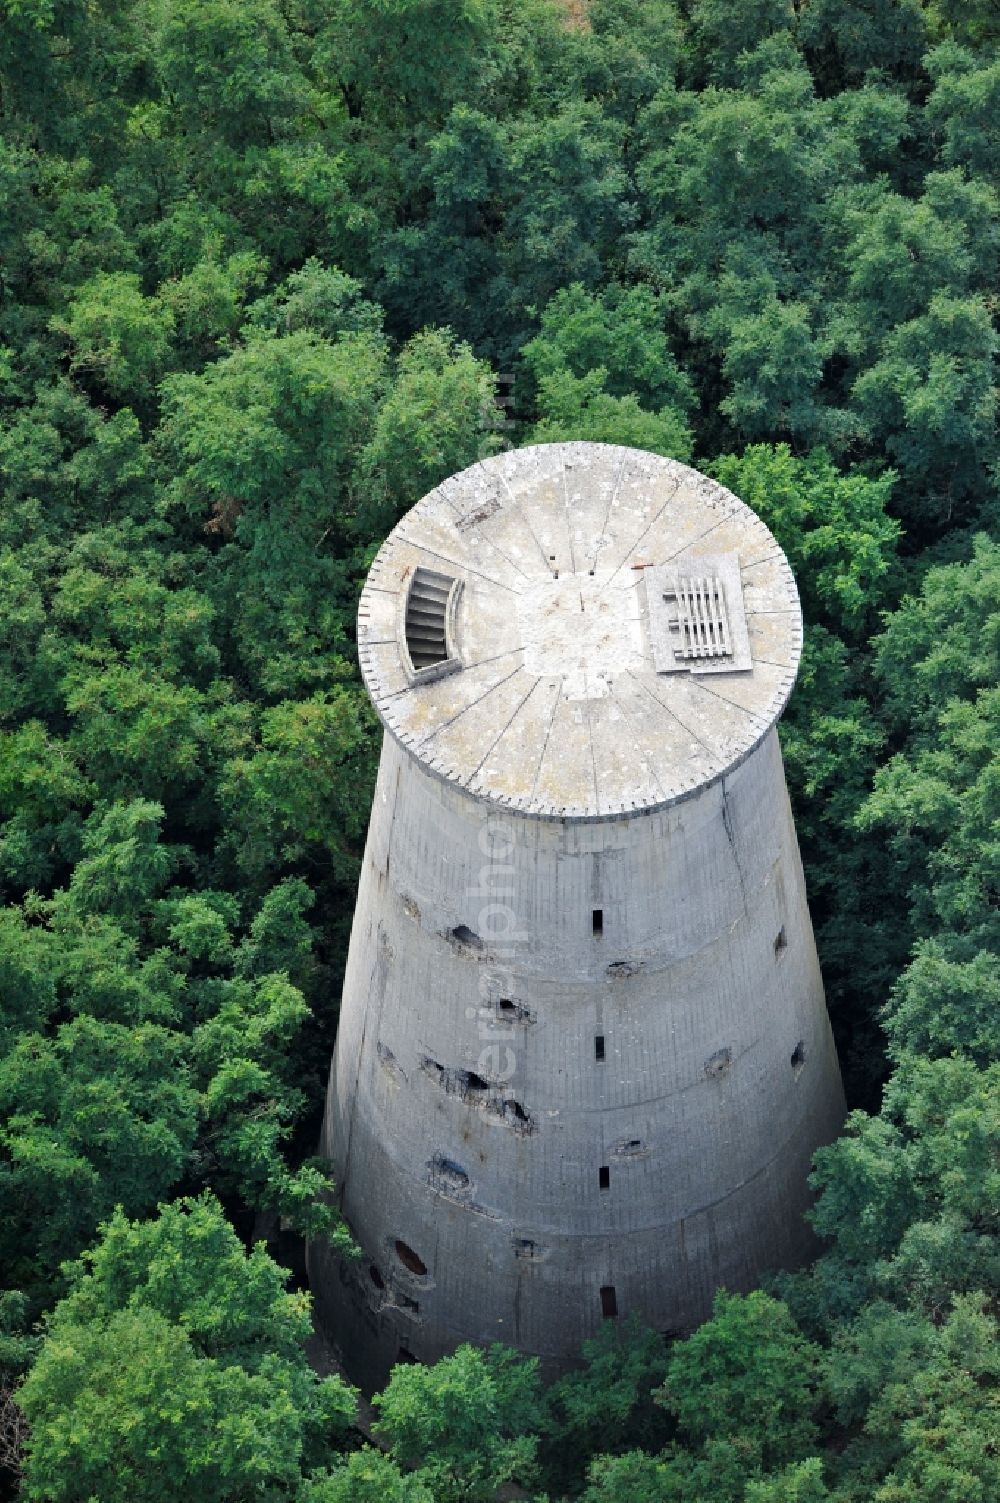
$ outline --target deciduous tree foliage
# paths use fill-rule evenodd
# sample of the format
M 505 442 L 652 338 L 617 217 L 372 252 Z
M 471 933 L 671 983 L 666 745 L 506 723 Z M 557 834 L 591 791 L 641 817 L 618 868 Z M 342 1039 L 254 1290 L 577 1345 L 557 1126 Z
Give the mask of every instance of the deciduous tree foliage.
M 465 1344 L 430 1368 L 407 1364 L 396 1366 L 385 1392 L 375 1397 L 379 1415 L 375 1431 L 397 1463 L 414 1473 L 442 1503 L 493 1499 L 498 1487 L 515 1477 L 530 1481 L 537 1441 L 531 1433 L 537 1423 L 538 1387 L 536 1360 L 519 1361 L 515 1354 L 495 1345 L 486 1354 Z
M 304 1356 L 309 1326 L 306 1297 L 285 1292 L 286 1276 L 260 1246 L 247 1255 L 216 1201 L 207 1196 L 163 1206 L 155 1220 L 132 1223 L 119 1211 L 110 1219 L 94 1252 L 69 1269 L 70 1290 L 48 1318 L 43 1349 L 18 1396 L 31 1425 L 26 1497 L 50 1500 L 167 1498 L 190 1495 L 221 1502 L 248 1496 L 292 1496 L 302 1474 L 328 1455 L 354 1416 L 355 1394 L 339 1378 L 317 1379 Z

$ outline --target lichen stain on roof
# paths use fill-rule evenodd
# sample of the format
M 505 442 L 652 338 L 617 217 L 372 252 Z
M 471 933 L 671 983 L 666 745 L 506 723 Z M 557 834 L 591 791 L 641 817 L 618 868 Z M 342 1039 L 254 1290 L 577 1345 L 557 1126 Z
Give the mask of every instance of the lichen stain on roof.
M 426 768 L 489 803 L 540 817 L 588 820 L 613 818 L 674 803 L 723 775 L 748 755 L 780 716 L 795 681 L 803 637 L 796 585 L 784 554 L 763 522 L 729 491 L 687 466 L 642 451 L 588 442 L 526 447 L 490 458 L 447 480 L 417 503 L 389 535 L 372 565 L 358 611 L 359 653 L 364 680 L 387 730 Z M 410 598 L 417 569 L 441 576 L 432 654 L 419 656 L 411 635 L 424 607 Z M 449 579 L 447 643 L 440 642 Z

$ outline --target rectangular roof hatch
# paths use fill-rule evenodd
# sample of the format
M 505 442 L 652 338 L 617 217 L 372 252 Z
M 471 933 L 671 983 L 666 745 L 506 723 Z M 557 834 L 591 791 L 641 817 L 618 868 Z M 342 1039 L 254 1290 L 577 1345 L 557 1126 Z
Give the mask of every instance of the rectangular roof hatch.
M 737 553 L 682 557 L 666 565 L 648 565 L 643 573 L 648 609 L 650 633 L 655 669 L 661 673 L 689 672 L 694 674 L 749 671 L 753 668 Z

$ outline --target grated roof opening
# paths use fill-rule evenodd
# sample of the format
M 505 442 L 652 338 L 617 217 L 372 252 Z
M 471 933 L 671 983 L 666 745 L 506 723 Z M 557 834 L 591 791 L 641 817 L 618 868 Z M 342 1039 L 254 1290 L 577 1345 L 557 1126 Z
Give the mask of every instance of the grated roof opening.
M 720 580 L 715 577 L 688 577 L 679 575 L 677 579 L 677 593 L 675 598 L 678 611 L 678 629 L 680 633 L 680 643 L 674 650 L 676 656 L 687 659 L 694 658 L 732 656 L 732 649 L 724 594 Z
M 406 645 L 414 673 L 447 662 L 449 658 L 446 625 L 449 595 L 455 583 L 455 577 L 419 566 L 414 572 L 407 599 L 405 618 L 405 633 Z

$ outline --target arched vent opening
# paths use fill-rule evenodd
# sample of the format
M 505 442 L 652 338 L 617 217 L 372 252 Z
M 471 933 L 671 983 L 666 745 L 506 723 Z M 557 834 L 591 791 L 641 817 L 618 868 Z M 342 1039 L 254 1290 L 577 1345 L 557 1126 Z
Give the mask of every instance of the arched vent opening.
M 456 582 L 452 576 L 419 566 L 414 572 L 407 598 L 405 617 L 405 640 L 413 671 L 417 673 L 447 663 L 451 656 L 449 648 L 447 624 L 449 599 Z
M 417 1253 L 406 1243 L 400 1239 L 396 1239 L 394 1245 L 396 1254 L 401 1264 L 411 1273 L 419 1277 L 425 1277 L 428 1272 L 427 1266 Z

